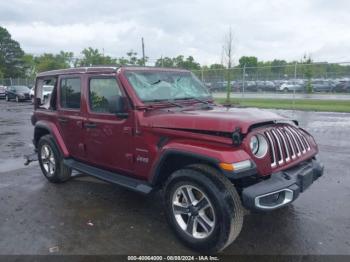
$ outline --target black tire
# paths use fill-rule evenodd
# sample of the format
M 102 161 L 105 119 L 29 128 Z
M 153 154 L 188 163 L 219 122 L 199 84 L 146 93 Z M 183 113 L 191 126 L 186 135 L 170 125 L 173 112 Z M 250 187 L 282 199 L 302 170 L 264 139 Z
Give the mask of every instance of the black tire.
M 71 169 L 63 164 L 63 159 L 54 139 L 51 135 L 46 135 L 41 137 L 38 143 L 38 156 L 40 167 L 44 175 L 50 182 L 55 183 L 61 183 L 67 181 L 71 176 Z M 47 148 L 52 153 L 48 154 L 53 157 L 52 160 L 54 159 L 54 169 L 47 169 L 49 161 L 52 164 L 53 161 L 49 160 L 50 161 L 44 160 L 44 152 Z M 53 170 L 52 173 L 47 170 Z
M 184 242 L 184 244 L 195 250 L 213 253 L 219 252 L 232 243 L 238 236 L 242 228 L 244 213 L 240 198 L 233 184 L 227 179 L 217 170 L 209 166 L 199 164 L 197 165 L 192 165 L 174 172 L 166 182 L 164 190 L 164 197 L 166 209 L 167 219 L 171 227 L 179 238 Z M 185 215 L 181 214 L 182 219 L 188 217 L 186 229 L 182 228 L 174 212 L 173 204 L 174 198 L 179 196 L 178 192 L 182 188 L 188 185 L 194 187 L 203 192 L 211 204 L 209 208 L 213 208 L 215 216 L 211 222 L 213 226 L 210 233 L 205 237 L 200 239 L 196 238 L 186 231 L 192 216 L 199 217 L 198 212 Z M 196 204 L 186 210 L 193 208 Z M 199 222 L 197 220 L 197 228 Z
M 288 94 L 289 90 L 288 88 L 284 88 L 283 90 L 286 94 L 287 92 Z

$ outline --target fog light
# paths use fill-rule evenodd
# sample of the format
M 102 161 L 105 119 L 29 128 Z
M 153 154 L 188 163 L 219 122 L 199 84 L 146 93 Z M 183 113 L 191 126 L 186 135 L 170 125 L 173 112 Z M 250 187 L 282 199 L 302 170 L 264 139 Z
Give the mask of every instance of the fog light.
M 293 191 L 289 189 L 283 189 L 278 191 L 262 195 L 255 198 L 255 206 L 261 209 L 273 209 L 289 203 L 292 202 L 293 198 Z

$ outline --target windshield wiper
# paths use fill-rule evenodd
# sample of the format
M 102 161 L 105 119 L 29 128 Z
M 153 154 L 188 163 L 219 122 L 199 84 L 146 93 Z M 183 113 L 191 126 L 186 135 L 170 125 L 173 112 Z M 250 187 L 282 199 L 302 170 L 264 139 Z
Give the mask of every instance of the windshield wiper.
M 164 99 L 154 99 L 152 100 L 148 100 L 144 102 L 163 102 L 168 103 L 175 106 L 183 108 L 182 107 L 184 106 L 170 100 Z
M 187 97 L 183 98 L 177 98 L 173 100 L 195 100 L 202 103 L 207 104 L 211 104 L 209 101 L 203 100 L 199 98 L 193 97 Z
M 160 80 L 154 81 L 156 82 L 151 83 L 151 85 L 155 85 L 161 82 L 163 80 L 158 79 Z

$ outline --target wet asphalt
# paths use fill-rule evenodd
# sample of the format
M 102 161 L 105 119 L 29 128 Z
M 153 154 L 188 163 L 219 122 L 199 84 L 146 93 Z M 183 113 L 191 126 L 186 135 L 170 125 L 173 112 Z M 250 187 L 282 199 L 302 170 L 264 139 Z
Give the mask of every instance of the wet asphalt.
M 195 254 L 180 243 L 167 225 L 160 194 L 156 193 L 146 197 L 88 177 L 81 176 L 59 185 L 49 183 L 41 173 L 38 164 L 34 163 L 27 167 L 23 165 L 23 155 L 32 152 L 33 148 L 31 144 L 33 129 L 30 123 L 32 106 L 28 103 L 7 102 L 0 100 L 0 255 L 7 254 L 182 254 Z M 338 113 L 288 111 L 278 110 L 279 114 L 298 119 L 301 125 L 313 134 L 319 145 L 320 150 L 319 159 L 325 163 L 325 174 L 317 181 L 292 204 L 288 207 L 268 213 L 252 213 L 246 216 L 241 234 L 233 244 L 224 250 L 224 254 L 350 254 L 350 114 Z

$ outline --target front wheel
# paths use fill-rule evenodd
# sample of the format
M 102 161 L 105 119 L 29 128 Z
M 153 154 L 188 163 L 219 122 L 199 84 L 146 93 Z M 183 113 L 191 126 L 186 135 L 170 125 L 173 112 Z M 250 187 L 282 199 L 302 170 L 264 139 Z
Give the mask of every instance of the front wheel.
M 42 171 L 44 175 L 50 182 L 57 183 L 61 183 L 67 181 L 71 176 L 71 169 L 64 165 L 62 156 L 61 156 L 60 152 L 57 147 L 55 141 L 51 135 L 46 135 L 41 137 L 38 144 L 38 157 L 40 166 Z
M 188 246 L 196 250 L 216 253 L 222 250 L 236 239 L 240 232 L 243 224 L 244 209 L 242 207 L 240 198 L 233 184 L 215 169 L 205 165 L 192 165 L 175 172 L 171 175 L 165 187 L 165 201 L 167 217 L 169 223 L 179 238 Z

